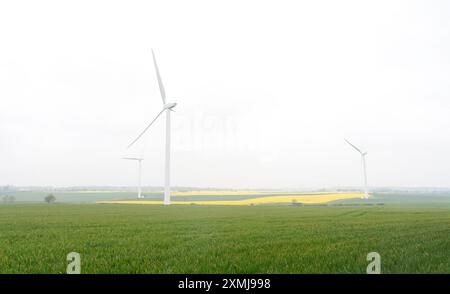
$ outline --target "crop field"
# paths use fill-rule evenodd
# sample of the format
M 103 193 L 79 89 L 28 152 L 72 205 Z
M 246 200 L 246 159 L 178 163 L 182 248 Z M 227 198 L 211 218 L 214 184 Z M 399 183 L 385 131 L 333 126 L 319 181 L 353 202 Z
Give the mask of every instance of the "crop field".
M 0 200 L 5 196 L 9 195 L 14 197 L 16 203 L 43 203 L 45 196 L 51 193 L 55 196 L 57 203 L 84 203 L 89 204 L 104 201 L 142 201 L 142 199 L 137 199 L 137 195 L 136 191 L 103 191 L 99 190 L 91 191 L 69 191 L 50 190 L 46 191 L 12 191 L 10 192 L 0 191 Z M 380 192 L 371 195 L 370 199 L 360 199 L 360 197 L 349 199 L 337 200 L 333 203 L 354 204 L 370 204 L 385 203 L 383 204 L 406 206 L 435 207 L 450 206 L 450 192 Z M 227 201 L 280 196 L 323 196 L 333 194 L 337 192 L 303 192 L 287 191 L 277 192 L 273 191 L 269 192 L 265 191 L 172 191 L 172 201 L 183 202 L 212 201 Z M 144 201 L 163 201 L 163 191 L 148 191 L 144 190 L 143 194 L 145 198 Z
M 0 204 L 0 273 L 65 273 L 67 264 L 66 255 L 73 251 L 80 253 L 82 273 L 365 273 L 367 265 L 366 257 L 369 252 L 376 251 L 381 255 L 382 273 L 450 273 L 450 206 L 445 197 L 435 196 L 442 202 L 432 202 L 430 206 L 393 204 L 366 206 L 267 206 L 263 205 L 245 206 L 176 205 L 165 207 L 157 205 L 67 204 Z M 378 202 L 385 196 L 378 196 L 373 201 Z
M 69 203 L 92 203 L 106 201 L 130 201 L 137 200 L 137 193 L 133 191 L 67 191 L 49 190 L 51 191 L 17 191 L 5 193 L 0 192 L 0 196 L 5 195 L 15 196 L 17 202 L 42 202 L 45 196 L 50 193 L 55 195 L 58 202 Z M 358 194 L 355 198 L 360 198 L 361 194 L 353 192 L 349 193 L 323 192 L 305 192 L 249 191 L 227 191 L 208 190 L 204 191 L 173 191 L 171 194 L 172 199 L 179 202 L 206 201 L 224 201 L 241 200 L 270 197 L 293 196 L 330 196 L 336 199 L 339 198 L 336 194 Z M 143 194 L 145 201 L 159 201 L 163 199 L 163 191 L 145 191 L 144 189 Z M 349 197 L 343 196 L 344 199 Z
M 172 201 L 171 204 L 185 204 L 189 205 L 193 204 L 200 205 L 254 205 L 277 204 L 316 204 L 327 203 L 342 200 L 362 198 L 365 195 L 361 193 L 329 193 L 325 194 L 308 194 L 302 195 L 294 194 L 290 195 L 262 196 L 252 198 L 237 200 L 211 200 L 207 201 L 203 200 L 189 201 Z M 131 200 L 127 200 L 123 201 L 99 201 L 98 204 L 149 204 L 160 205 L 164 203 L 161 201 Z

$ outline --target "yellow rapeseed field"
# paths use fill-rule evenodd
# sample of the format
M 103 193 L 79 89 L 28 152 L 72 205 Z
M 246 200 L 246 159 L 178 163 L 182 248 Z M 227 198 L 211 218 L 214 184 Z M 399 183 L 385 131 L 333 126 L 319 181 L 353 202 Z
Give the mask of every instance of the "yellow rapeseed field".
M 172 204 L 181 204 L 188 205 L 192 204 L 201 205 L 249 205 L 272 204 L 300 203 L 305 204 L 318 204 L 330 202 L 332 201 L 349 199 L 360 198 L 365 195 L 361 193 L 331 193 L 322 195 L 318 194 L 302 195 L 289 195 L 265 197 L 259 197 L 255 198 L 238 200 L 198 201 L 171 201 Z M 96 203 L 105 204 L 135 204 L 158 205 L 163 204 L 163 201 L 139 200 L 125 200 L 123 201 L 101 201 Z
M 329 194 L 329 192 L 294 192 L 272 191 L 239 191 L 213 190 L 208 191 L 175 191 L 171 193 L 171 196 L 230 196 L 235 195 L 239 196 L 262 195 L 274 195 L 283 194 L 304 195 L 312 195 L 325 194 Z
M 188 191 L 184 192 L 180 191 L 175 191 L 170 194 L 173 196 L 203 196 L 207 195 L 207 196 L 211 195 L 213 196 L 234 195 L 244 195 L 242 196 L 249 195 L 259 195 L 268 194 L 268 192 L 254 191 L 222 191 L 212 190 L 210 191 Z

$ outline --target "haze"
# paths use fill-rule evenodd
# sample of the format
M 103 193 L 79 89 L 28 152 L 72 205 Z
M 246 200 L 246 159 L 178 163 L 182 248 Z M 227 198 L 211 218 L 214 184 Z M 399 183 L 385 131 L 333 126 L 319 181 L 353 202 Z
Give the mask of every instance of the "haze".
M 354 186 L 361 185 L 360 158 L 344 141 L 344 137 L 368 152 L 367 165 L 369 186 L 450 186 L 450 3 L 445 1 L 122 1 L 1 1 L 0 9 L 0 185 L 135 185 L 137 165 L 120 157 L 132 155 L 144 155 L 143 185 L 162 186 L 163 180 L 164 120 L 157 121 L 145 139 L 145 143 L 127 151 L 126 147 L 162 107 L 149 49 L 154 48 L 169 100 L 179 103 L 173 116 L 172 185 L 178 186 L 249 188 L 284 188 Z

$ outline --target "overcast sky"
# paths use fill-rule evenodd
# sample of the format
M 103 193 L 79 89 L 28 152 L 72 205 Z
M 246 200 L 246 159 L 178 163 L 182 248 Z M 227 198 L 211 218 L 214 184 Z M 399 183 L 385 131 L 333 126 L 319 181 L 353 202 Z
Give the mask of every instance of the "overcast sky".
M 368 152 L 367 161 L 369 186 L 450 186 L 450 27 L 450 1 L 1 1 L 0 9 L 0 185 L 132 185 L 136 183 L 137 165 L 120 157 L 131 155 L 144 156 L 143 184 L 163 186 L 164 119 L 159 120 L 140 143 L 130 150 L 125 148 L 162 107 L 150 51 L 154 47 L 168 99 L 179 103 L 173 116 L 172 184 L 187 186 L 245 188 L 291 188 L 360 185 L 362 181 L 359 155 L 344 142 L 344 137 Z

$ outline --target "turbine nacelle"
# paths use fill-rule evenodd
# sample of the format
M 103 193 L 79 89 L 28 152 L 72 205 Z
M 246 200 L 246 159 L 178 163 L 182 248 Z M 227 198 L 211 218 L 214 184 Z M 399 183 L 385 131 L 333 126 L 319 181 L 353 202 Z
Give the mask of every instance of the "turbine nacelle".
M 173 108 L 178 104 L 174 102 L 175 103 L 166 103 L 163 108 L 165 111 L 165 109 L 172 110 L 173 110 Z
M 122 159 L 128 160 L 132 160 L 141 161 L 143 160 L 143 158 L 129 157 L 123 157 Z

